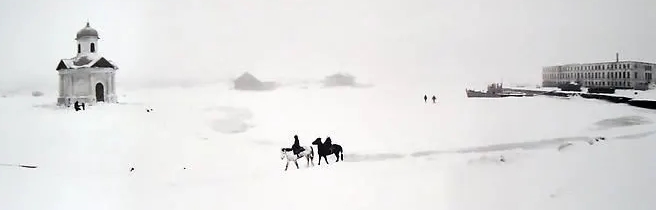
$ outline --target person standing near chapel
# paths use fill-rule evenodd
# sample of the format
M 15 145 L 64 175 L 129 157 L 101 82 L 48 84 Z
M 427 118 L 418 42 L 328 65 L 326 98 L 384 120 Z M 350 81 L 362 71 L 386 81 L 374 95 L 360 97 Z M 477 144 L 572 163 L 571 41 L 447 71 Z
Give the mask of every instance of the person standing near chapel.
M 80 105 L 78 101 L 75 101 L 74 106 L 75 111 L 80 111 Z

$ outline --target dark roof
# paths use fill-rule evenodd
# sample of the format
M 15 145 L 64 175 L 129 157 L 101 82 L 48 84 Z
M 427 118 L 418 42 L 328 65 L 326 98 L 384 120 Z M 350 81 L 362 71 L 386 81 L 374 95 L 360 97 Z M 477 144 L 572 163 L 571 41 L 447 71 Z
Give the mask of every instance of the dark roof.
M 562 67 L 566 66 L 585 65 L 603 65 L 607 64 L 626 63 L 635 64 L 652 65 L 656 65 L 656 63 L 652 63 L 639 61 L 625 60 L 620 60 L 619 62 L 615 61 L 600 62 L 584 63 L 571 63 L 558 65 L 546 66 L 542 67 L 545 68 Z
M 108 68 L 115 68 L 115 66 L 103 57 L 102 57 L 94 63 L 91 67 Z
M 355 79 L 355 77 L 349 74 L 343 74 L 339 73 L 341 74 L 334 74 L 326 77 L 323 82 L 325 86 L 352 86 L 356 84 Z
M 234 80 L 234 88 L 237 90 L 243 90 L 262 91 L 273 90 L 277 88 L 277 83 L 275 82 L 263 82 L 254 77 L 253 75 L 247 72 L 241 75 L 241 76 Z
M 119 69 L 113 62 L 108 60 L 103 57 L 97 56 L 89 55 L 87 56 L 82 56 L 70 59 L 61 59 L 57 66 L 56 70 L 67 69 L 87 68 L 85 67 L 93 68 L 108 68 Z
M 238 83 L 261 83 L 261 81 L 259 80 L 251 74 L 247 72 L 244 73 L 233 82 Z
M 95 37 L 99 39 L 97 30 L 91 28 L 89 22 L 87 22 L 85 27 L 79 31 L 78 31 L 76 36 L 76 40 L 81 38 L 84 37 Z

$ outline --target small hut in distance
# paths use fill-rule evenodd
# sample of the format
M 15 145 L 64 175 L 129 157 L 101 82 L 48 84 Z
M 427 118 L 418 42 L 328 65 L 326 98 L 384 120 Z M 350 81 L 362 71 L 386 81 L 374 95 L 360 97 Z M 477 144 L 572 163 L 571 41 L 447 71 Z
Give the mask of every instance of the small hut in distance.
M 346 86 L 350 86 L 352 87 L 357 85 L 356 80 L 355 82 L 355 77 L 349 74 L 341 73 L 337 73 L 339 74 L 334 74 L 326 77 L 323 81 L 324 86 L 329 87 Z
M 245 72 L 240 76 L 236 79 L 234 81 L 234 89 L 238 90 L 257 91 L 273 90 L 277 86 L 275 82 L 263 82 L 261 81 L 251 74 L 247 72 Z

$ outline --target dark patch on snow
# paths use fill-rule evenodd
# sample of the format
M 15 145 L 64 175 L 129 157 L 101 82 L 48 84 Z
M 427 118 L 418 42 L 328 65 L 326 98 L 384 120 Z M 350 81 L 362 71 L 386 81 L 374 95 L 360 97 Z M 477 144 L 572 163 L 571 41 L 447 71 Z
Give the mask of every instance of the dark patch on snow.
M 566 137 L 562 138 L 547 139 L 538 141 L 530 142 L 525 142 L 511 143 L 490 145 L 486 146 L 466 148 L 454 151 L 458 153 L 487 152 L 500 151 L 515 149 L 526 149 L 524 150 L 533 149 L 537 149 L 541 148 L 550 147 L 554 145 L 558 145 L 566 142 L 575 141 L 586 141 L 590 139 L 590 137 Z
M 34 91 L 30 94 L 35 97 L 39 97 L 44 95 L 44 93 L 40 91 Z
M 243 108 L 229 107 L 222 106 L 220 107 L 212 107 L 204 109 L 209 112 L 217 111 L 223 114 L 222 118 L 212 120 L 211 124 L 211 128 L 215 131 L 226 134 L 232 134 L 241 133 L 245 132 L 254 126 L 247 122 L 249 120 L 252 118 L 252 113 L 247 109 Z
M 345 154 L 344 157 L 344 161 L 347 162 L 361 162 L 376 161 L 380 161 L 393 159 L 397 159 L 405 157 L 404 155 L 387 153 L 388 154 L 382 153 L 384 154 Z M 331 156 L 334 157 L 334 155 Z
M 537 149 L 551 147 L 555 145 L 559 145 L 567 142 L 576 141 L 586 141 L 592 138 L 588 137 L 566 137 L 564 138 L 559 138 L 540 140 L 541 141 L 526 142 L 510 143 L 489 145 L 483 146 L 471 147 L 460 149 L 447 151 L 445 150 L 441 150 L 423 151 L 412 153 L 411 156 L 416 157 L 449 153 L 481 153 L 519 149 L 529 150 L 530 149 Z
M 410 154 L 410 156 L 415 157 L 420 157 L 425 156 L 436 155 L 440 154 L 449 153 L 446 151 L 439 151 L 435 150 L 433 151 L 425 151 L 417 152 Z
M 68 109 L 67 107 L 63 106 L 58 106 L 55 104 L 38 104 L 31 106 L 35 108 L 40 108 L 53 110 L 57 110 Z
M 618 136 L 614 137 L 617 139 L 638 139 L 646 137 L 652 135 L 656 134 L 656 131 L 651 131 L 647 132 L 639 133 L 635 134 L 631 134 Z
M 599 129 L 607 129 L 619 127 L 624 127 L 640 125 L 649 124 L 653 123 L 652 121 L 647 118 L 640 116 L 623 116 L 625 117 L 620 117 L 601 120 L 595 123 L 594 125 L 596 125 L 598 130 Z
M 561 144 L 558 148 L 558 151 L 561 151 L 568 147 L 573 145 L 572 143 L 569 142 Z
M 507 158 L 502 155 L 483 155 L 479 157 L 474 159 L 470 159 L 467 163 L 469 164 L 486 163 L 496 163 L 498 164 L 507 162 Z
M 233 134 L 242 133 L 253 127 L 252 125 L 247 124 L 244 122 L 237 119 L 217 119 L 219 120 L 214 120 L 212 124 L 212 129 L 215 131 L 226 134 Z

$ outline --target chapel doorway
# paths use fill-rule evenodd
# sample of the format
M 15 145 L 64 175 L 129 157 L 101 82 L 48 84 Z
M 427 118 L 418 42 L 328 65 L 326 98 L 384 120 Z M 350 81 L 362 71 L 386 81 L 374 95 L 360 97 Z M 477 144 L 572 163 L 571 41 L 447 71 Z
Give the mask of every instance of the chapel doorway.
M 96 101 L 99 102 L 104 102 L 104 87 L 101 83 L 97 83 L 95 87 Z

